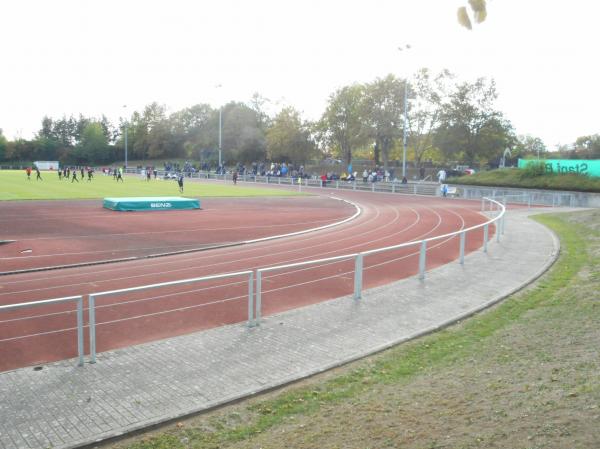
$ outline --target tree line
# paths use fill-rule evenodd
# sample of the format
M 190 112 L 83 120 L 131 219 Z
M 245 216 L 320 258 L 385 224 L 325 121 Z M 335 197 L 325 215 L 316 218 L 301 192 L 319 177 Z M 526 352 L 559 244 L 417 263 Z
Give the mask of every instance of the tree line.
M 216 166 L 220 140 L 224 164 L 270 161 L 304 164 L 327 157 L 342 159 L 347 165 L 355 159 L 367 160 L 387 168 L 391 161 L 401 159 L 405 144 L 409 160 L 417 167 L 432 161 L 438 163 L 459 161 L 473 166 L 496 163 L 508 147 L 514 157 L 545 152 L 546 148 L 540 138 L 516 135 L 512 125 L 494 105 L 498 95 L 494 81 L 481 78 L 471 82 L 457 80 L 450 71 L 435 73 L 423 68 L 409 80 L 390 75 L 365 83 L 357 83 L 340 88 L 329 96 L 325 110 L 319 120 L 307 121 L 295 107 L 287 106 L 271 117 L 265 111 L 268 100 L 256 93 L 248 103 L 232 101 L 217 109 L 207 104 L 199 104 L 168 114 L 164 105 L 152 103 L 113 124 L 105 117 L 43 117 L 40 129 L 32 140 L 20 139 L 9 141 L 0 134 L 0 161 L 58 160 L 65 164 L 108 164 L 123 161 L 126 133 L 128 160 L 189 159 Z M 568 156 L 583 157 L 600 157 L 600 136 L 582 136 L 568 149 Z

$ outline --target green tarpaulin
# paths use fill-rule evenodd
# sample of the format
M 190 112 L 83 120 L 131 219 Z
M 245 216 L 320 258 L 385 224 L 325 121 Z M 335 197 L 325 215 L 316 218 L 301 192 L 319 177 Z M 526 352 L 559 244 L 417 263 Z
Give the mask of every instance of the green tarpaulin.
M 125 197 L 123 198 L 104 198 L 103 205 L 106 208 L 119 211 L 146 211 L 169 210 L 200 209 L 200 203 L 198 199 L 179 197 Z
M 532 163 L 543 163 L 547 173 L 573 173 L 586 174 L 590 176 L 600 177 L 600 159 L 593 160 L 561 159 L 542 159 L 538 161 L 533 159 L 518 159 L 518 168 L 525 168 Z

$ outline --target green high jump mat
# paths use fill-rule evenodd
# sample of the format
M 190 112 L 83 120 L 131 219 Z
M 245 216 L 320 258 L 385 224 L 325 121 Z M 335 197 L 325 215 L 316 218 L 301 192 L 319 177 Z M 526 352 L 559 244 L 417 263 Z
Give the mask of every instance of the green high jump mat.
M 199 199 L 180 197 L 125 197 L 121 198 L 103 198 L 103 207 L 113 210 L 120 211 L 148 211 L 173 210 L 200 209 L 200 203 Z

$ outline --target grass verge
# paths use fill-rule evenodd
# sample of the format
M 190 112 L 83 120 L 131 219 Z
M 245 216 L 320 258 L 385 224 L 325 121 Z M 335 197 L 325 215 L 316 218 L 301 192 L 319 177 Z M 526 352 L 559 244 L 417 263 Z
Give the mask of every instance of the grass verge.
M 133 449 L 187 448 L 359 448 L 485 448 L 489 447 L 542 448 L 587 448 L 600 446 L 600 360 L 598 349 L 600 341 L 600 301 L 598 295 L 600 280 L 600 210 L 569 215 L 546 215 L 535 218 L 557 233 L 561 241 L 561 255 L 550 271 L 532 287 L 485 312 L 444 330 L 278 391 L 187 420 L 113 445 Z
M 472 175 L 448 179 L 450 183 L 469 185 L 490 186 L 524 188 L 569 191 L 600 192 L 600 178 L 596 178 L 573 173 L 565 174 L 541 174 L 531 170 L 524 170 L 512 168 L 508 168 L 477 173 Z

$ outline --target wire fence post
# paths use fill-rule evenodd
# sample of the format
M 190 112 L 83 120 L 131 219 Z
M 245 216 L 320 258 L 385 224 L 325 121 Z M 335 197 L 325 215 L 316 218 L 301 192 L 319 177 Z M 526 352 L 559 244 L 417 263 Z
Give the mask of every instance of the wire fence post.
M 362 286 L 363 276 L 363 255 L 360 253 L 355 256 L 355 266 L 354 289 L 354 299 L 357 300 L 361 299 Z
M 459 261 L 461 265 L 464 265 L 465 247 L 466 232 L 464 231 L 460 233 L 460 252 Z
M 262 290 L 262 272 L 259 268 L 256 271 L 256 300 L 255 309 L 256 311 L 254 321 L 254 325 L 259 325 L 259 321 L 261 316 Z
M 89 320 L 89 329 L 90 351 L 90 363 L 96 363 L 96 340 L 95 317 L 95 299 L 93 295 L 88 295 Z
M 419 260 L 419 279 L 422 280 L 425 278 L 426 260 L 426 248 L 427 244 L 426 240 L 423 240 L 421 244 Z
M 83 324 L 83 297 L 81 295 L 77 301 L 77 337 L 78 359 L 78 366 L 84 366 L 84 347 Z
M 254 324 L 254 290 L 253 285 L 254 281 L 253 276 L 253 272 L 249 273 L 248 288 L 248 324 L 247 322 L 248 327 L 252 327 Z M 258 285 L 260 275 L 261 274 L 257 273 L 257 283 Z
M 489 231 L 487 222 L 484 226 L 484 252 L 487 253 L 488 239 L 488 235 Z
M 481 204 L 481 210 L 482 212 L 485 211 L 485 197 L 482 197 Z

